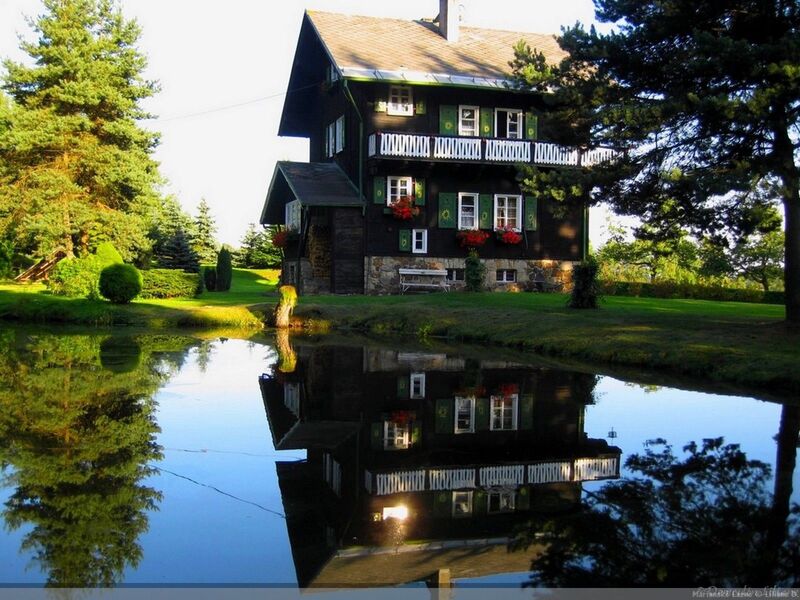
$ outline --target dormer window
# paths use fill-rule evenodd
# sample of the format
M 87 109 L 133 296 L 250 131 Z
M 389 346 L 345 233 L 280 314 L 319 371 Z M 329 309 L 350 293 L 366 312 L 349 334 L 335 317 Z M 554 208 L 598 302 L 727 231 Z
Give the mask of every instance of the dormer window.
M 412 116 L 414 112 L 413 95 L 411 87 L 398 85 L 391 85 L 389 91 L 389 99 L 386 112 L 390 115 L 403 116 Z

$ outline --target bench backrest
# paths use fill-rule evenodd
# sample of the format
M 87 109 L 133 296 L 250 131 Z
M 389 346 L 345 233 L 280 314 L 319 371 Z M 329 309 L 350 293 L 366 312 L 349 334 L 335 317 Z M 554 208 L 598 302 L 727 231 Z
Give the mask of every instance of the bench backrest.
M 417 269 L 399 268 L 399 275 L 418 275 L 437 276 L 441 276 L 446 277 L 448 271 L 444 270 L 421 269 Z

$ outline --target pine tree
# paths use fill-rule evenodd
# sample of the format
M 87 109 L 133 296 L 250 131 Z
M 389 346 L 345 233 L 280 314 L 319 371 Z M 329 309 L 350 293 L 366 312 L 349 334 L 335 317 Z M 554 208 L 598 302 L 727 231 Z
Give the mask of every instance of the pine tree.
M 159 260 L 159 265 L 164 268 L 179 269 L 189 272 L 199 272 L 199 259 L 191 246 L 189 238 L 183 229 L 179 228 L 172 237 L 166 243 L 163 249 L 163 254 Z
M 235 263 L 238 267 L 249 268 L 261 268 L 278 267 L 281 263 L 282 257 L 281 250 L 272 244 L 270 230 L 263 230 L 259 231 L 254 223 L 250 223 L 248 228 L 240 243 L 240 248 L 235 257 Z
M 192 239 L 192 246 L 200 261 L 205 264 L 213 263 L 216 258 L 218 245 L 214 236 L 216 230 L 216 226 L 207 201 L 203 198 L 198 205 L 197 214 L 194 220 L 194 225 Z
M 182 230 L 187 237 L 192 237 L 193 222 L 190 216 L 183 211 L 177 199 L 173 196 L 168 196 L 162 199 L 150 229 L 149 236 L 152 241 L 152 254 L 157 264 L 161 263 L 168 255 L 166 248 L 172 241 L 177 231 Z
M 152 154 L 159 136 L 138 126 L 137 121 L 148 116 L 138 104 L 156 91 L 156 85 L 142 77 L 147 61 L 135 47 L 141 31 L 135 22 L 125 20 L 114 0 L 44 0 L 45 12 L 32 23 L 38 39 L 20 46 L 32 58 L 31 65 L 7 61 L 4 87 L 14 104 L 2 110 L 7 129 L 0 132 L 0 163 L 4 163 L 0 188 L 0 233 L 12 236 L 18 248 L 41 256 L 61 247 L 69 255 L 88 252 L 97 233 L 101 232 L 129 259 L 148 244 L 143 216 L 157 197 L 155 189 L 160 179 Z

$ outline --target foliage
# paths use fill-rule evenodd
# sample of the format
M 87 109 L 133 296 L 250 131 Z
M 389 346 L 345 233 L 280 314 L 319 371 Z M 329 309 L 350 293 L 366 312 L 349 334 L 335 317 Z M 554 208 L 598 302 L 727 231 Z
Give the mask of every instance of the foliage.
M 54 294 L 75 297 L 86 297 L 92 299 L 100 299 L 99 283 L 101 271 L 108 266 L 122 263 L 122 258 L 113 245 L 107 241 L 98 245 L 97 254 L 90 254 L 81 258 L 68 258 L 61 261 L 55 266 L 47 281 L 48 286 Z
M 216 291 L 217 280 L 215 267 L 203 267 L 202 273 L 205 289 L 208 291 Z
M 532 51 L 519 45 L 513 66 L 518 83 L 528 89 L 555 91 L 544 99 L 550 107 L 544 136 L 555 142 L 583 147 L 603 144 L 621 150 L 616 159 L 594 167 L 557 171 L 524 169 L 525 188 L 546 198 L 568 202 L 609 201 L 619 213 L 639 215 L 648 226 L 670 230 L 679 225 L 699 236 L 718 236 L 727 228 L 747 233 L 755 215 L 767 209 L 775 197 L 783 203 L 785 218 L 785 277 L 787 320 L 800 323 L 800 169 L 795 158 L 800 142 L 795 132 L 800 123 L 800 42 L 800 12 L 795 2 L 736 0 L 719 3 L 688 3 L 677 0 L 595 0 L 597 20 L 617 26 L 605 35 L 579 25 L 566 29 L 558 41 L 569 57 L 548 73 Z M 762 186 L 772 190 L 765 198 L 757 192 Z
M 10 242 L 6 241 L 0 240 L 0 279 L 10 278 L 13 274 L 14 247 Z
M 600 293 L 597 278 L 599 267 L 597 262 L 593 257 L 589 257 L 588 259 L 574 266 L 573 271 L 573 286 L 568 305 L 571 308 L 584 309 L 596 309 Z
M 783 271 L 783 264 L 785 244 L 785 234 L 781 231 L 773 231 L 762 234 L 757 233 L 747 238 L 735 246 L 732 252 L 732 266 L 735 273 L 745 278 L 759 283 L 765 292 L 769 292 L 772 281 L 779 279 Z
M 201 275 L 194 273 L 187 273 L 182 271 L 170 269 L 149 269 L 141 272 L 142 276 L 142 290 L 138 297 L 143 299 L 162 298 L 191 298 L 197 296 L 201 290 Z
M 216 229 L 216 225 L 210 211 L 210 208 L 206 200 L 202 198 L 197 209 L 197 215 L 194 220 L 194 225 L 192 229 L 192 237 L 191 246 L 201 263 L 210 263 L 214 261 L 217 255 L 218 244 L 214 236 Z
M 113 264 L 119 264 L 124 262 L 122 256 L 110 242 L 102 242 L 97 247 L 95 254 L 99 262 L 103 267 L 112 265 Z
M 161 254 L 158 261 L 159 267 L 170 269 L 180 269 L 191 273 L 199 272 L 199 260 L 197 255 L 191 246 L 189 238 L 184 230 L 179 227 L 174 233 L 164 244 L 160 250 Z
M 523 238 L 521 234 L 516 231 L 512 228 L 508 226 L 504 228 L 495 230 L 495 234 L 498 241 L 504 244 L 511 245 L 515 245 L 521 243 Z
M 266 230 L 257 230 L 255 223 L 250 223 L 248 228 L 240 243 L 240 248 L 234 258 L 234 264 L 239 267 L 248 268 L 258 268 L 279 267 L 282 260 L 282 253 L 279 246 L 273 242 L 273 237 L 277 232 L 276 226 L 271 226 Z
M 462 248 L 475 248 L 483 246 L 490 236 L 488 232 L 479 230 L 462 230 L 456 233 L 456 238 Z
M 170 260 L 171 256 L 166 250 L 179 230 L 186 236 L 191 237 L 194 224 L 191 217 L 182 209 L 180 204 L 174 196 L 167 196 L 160 200 L 151 223 L 148 235 L 152 242 L 152 259 L 159 265 L 163 264 L 164 259 Z
M 704 586 L 737 587 L 775 585 L 794 588 L 799 582 L 800 553 L 794 541 L 799 533 L 796 505 L 794 515 L 776 521 L 775 500 L 767 489 L 770 478 L 770 465 L 748 458 L 736 444 L 726 444 L 720 438 L 703 440 L 702 445 L 691 443 L 684 447 L 685 457 L 679 458 L 664 440 L 651 441 L 644 454 L 630 455 L 625 466 L 637 476 L 609 483 L 596 492 L 588 492 L 582 509 L 554 518 L 535 518 L 529 529 L 516 540 L 515 547 L 527 546 L 543 532 L 547 541 L 547 551 L 531 565 L 533 584 L 548 587 L 691 587 Z M 776 525 L 783 533 L 775 536 Z
M 646 298 L 685 299 L 754 303 L 784 304 L 785 299 L 783 293 L 774 291 L 768 292 L 758 289 L 748 288 L 728 288 L 720 286 L 703 285 L 684 282 L 662 281 L 655 283 L 616 281 L 603 281 L 599 283 L 600 291 L 605 295 L 632 296 Z
M 216 280 L 215 287 L 216 291 L 228 291 L 231 287 L 233 273 L 232 266 L 232 259 L 230 251 L 227 248 L 223 247 L 218 254 L 217 258 L 216 273 Z
M 100 274 L 99 284 L 99 288 L 101 295 L 116 304 L 126 304 L 133 300 L 142 290 L 143 279 L 141 274 L 135 266 L 126 264 L 113 264 L 103 269 Z
M 415 198 L 412 196 L 403 196 L 391 203 L 389 207 L 394 218 L 400 220 L 409 220 L 418 215 L 419 215 L 420 211 L 419 207 L 415 206 Z
M 278 288 L 279 296 L 279 300 L 273 312 L 272 325 L 279 328 L 289 328 L 291 315 L 297 303 L 298 299 L 297 291 L 293 285 L 283 285 Z
M 159 136 L 140 127 L 136 121 L 148 116 L 138 105 L 156 91 L 156 85 L 142 78 L 147 62 L 135 46 L 141 30 L 134 22 L 126 21 L 113 0 L 44 0 L 44 13 L 31 22 L 38 39 L 20 44 L 31 60 L 21 63 L 6 61 L 4 87 L 13 102 L 0 104 L 0 164 L 0 234 L 12 240 L 20 252 L 42 257 L 62 248 L 70 257 L 76 254 L 85 255 L 101 241 L 112 241 L 126 259 L 148 249 L 146 215 L 157 201 L 158 167 L 152 156 Z
M 486 271 L 486 267 L 481 261 L 476 250 L 473 247 L 469 252 L 465 260 L 465 287 L 466 291 L 477 292 L 481 291 L 484 286 L 484 279 Z

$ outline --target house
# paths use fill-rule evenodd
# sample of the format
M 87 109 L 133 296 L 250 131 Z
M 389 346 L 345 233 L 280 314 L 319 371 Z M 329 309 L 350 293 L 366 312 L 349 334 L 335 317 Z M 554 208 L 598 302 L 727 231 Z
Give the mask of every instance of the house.
M 462 356 L 420 351 L 414 347 L 389 349 L 351 344 L 293 340 L 296 360 L 286 372 L 278 365 L 259 380 L 274 447 L 278 450 L 305 450 L 306 459 L 277 463 L 277 473 L 299 586 L 304 587 L 394 585 L 422 580 L 440 568 L 449 568 L 454 579 L 528 570 L 531 554 L 506 552 L 511 532 L 535 514 L 557 514 L 572 510 L 579 504 L 584 482 L 619 477 L 621 449 L 585 435 L 586 406 L 592 403 L 596 376 L 486 358 L 478 354 Z
M 509 74 L 514 44 L 523 38 L 554 63 L 564 57 L 553 36 L 465 27 L 459 23 L 455 0 L 441 0 L 439 19 L 410 21 L 307 11 L 303 18 L 278 134 L 310 139 L 310 163 L 277 162 L 259 222 L 284 226 L 288 233 L 284 247 L 283 282 L 295 284 L 301 293 L 399 293 L 400 268 L 445 271 L 452 286 L 463 284 L 465 259 L 471 246 L 476 247 L 486 267 L 486 287 L 531 286 L 535 273 L 569 284 L 572 265 L 583 258 L 587 247 L 588 215 L 581 209 L 555 211 L 552 201 L 523 193 L 515 164 L 526 163 L 555 168 L 574 168 L 606 159 L 609 151 L 561 147 L 546 140 L 547 116 L 542 95 L 512 89 Z

